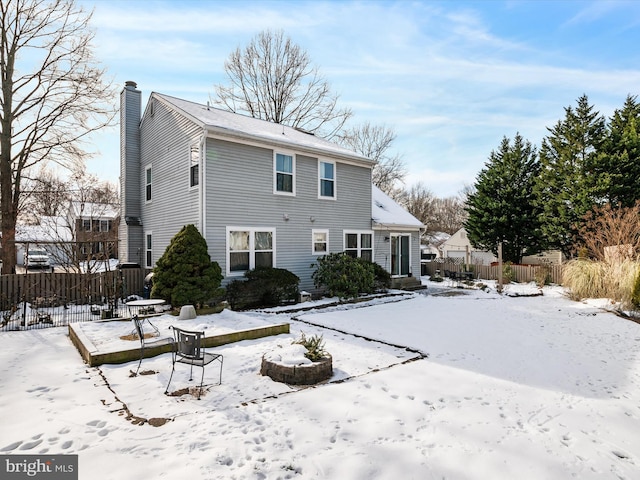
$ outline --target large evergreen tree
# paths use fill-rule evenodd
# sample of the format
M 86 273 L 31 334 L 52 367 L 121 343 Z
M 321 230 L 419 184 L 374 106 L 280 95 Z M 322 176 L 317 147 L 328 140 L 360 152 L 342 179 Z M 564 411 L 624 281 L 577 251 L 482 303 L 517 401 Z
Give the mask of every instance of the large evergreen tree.
M 183 227 L 172 239 L 164 253 L 157 262 L 154 269 L 153 286 L 151 294 L 152 298 L 163 298 L 175 307 L 191 304 L 195 305 L 204 303 L 212 298 L 222 279 L 221 269 L 217 262 L 212 262 L 208 253 L 207 243 L 195 226 L 190 224 Z
M 609 133 L 603 148 L 602 174 L 606 180 L 606 197 L 612 205 L 626 207 L 633 207 L 640 196 L 640 107 L 635 96 L 628 95 L 622 109 L 616 110 L 610 121 Z
M 467 201 L 468 216 L 465 226 L 471 244 L 475 247 L 490 251 L 497 255 L 499 242 L 503 244 L 503 260 L 517 263 L 521 261 L 523 254 L 535 254 L 542 250 L 540 228 L 538 221 L 539 214 L 534 197 L 534 185 L 539 172 L 539 165 L 536 149 L 517 133 L 513 143 L 505 136 L 498 151 L 492 151 L 485 167 L 478 175 L 475 186 L 475 191 L 469 194 Z
M 601 201 L 605 187 L 605 178 L 597 173 L 602 171 L 601 153 L 606 133 L 606 121 L 589 103 L 587 96 L 584 95 L 578 99 L 576 108 L 569 107 L 565 108 L 565 118 L 549 129 L 549 135 L 543 140 L 540 152 L 541 171 L 536 188 L 539 205 L 542 211 L 542 230 L 546 241 L 550 247 L 559 249 L 568 257 L 572 256 L 574 244 L 579 243 L 578 233 L 585 214 Z

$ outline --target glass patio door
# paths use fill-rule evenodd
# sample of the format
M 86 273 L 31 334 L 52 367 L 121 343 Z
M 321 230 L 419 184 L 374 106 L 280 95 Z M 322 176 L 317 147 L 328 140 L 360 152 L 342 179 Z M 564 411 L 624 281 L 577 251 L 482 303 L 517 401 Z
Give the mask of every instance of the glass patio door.
M 391 236 L 391 274 L 394 276 L 405 276 L 409 275 L 410 269 L 410 235 L 401 235 L 397 234 Z

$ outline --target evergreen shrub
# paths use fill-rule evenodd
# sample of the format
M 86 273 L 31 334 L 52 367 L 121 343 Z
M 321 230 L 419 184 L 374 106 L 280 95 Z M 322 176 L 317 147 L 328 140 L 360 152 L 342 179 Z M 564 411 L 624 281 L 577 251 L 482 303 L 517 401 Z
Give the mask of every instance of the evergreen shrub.
M 218 262 L 211 262 L 206 241 L 194 225 L 190 224 L 183 227 L 172 239 L 164 253 L 157 262 L 154 269 L 153 284 L 151 292 L 151 298 L 161 298 L 168 302 L 174 307 L 179 307 L 187 305 L 201 306 L 214 297 L 223 277 Z
M 235 280 L 227 285 L 226 296 L 231 306 L 235 310 L 276 306 L 286 302 L 296 302 L 299 292 L 299 277 L 285 269 L 266 267 L 258 267 L 245 273 L 245 280 Z
M 333 253 L 319 258 L 316 264 L 310 265 L 317 268 L 312 275 L 315 287 L 326 289 L 328 295 L 346 299 L 355 298 L 360 294 L 372 293 L 390 287 L 391 277 L 382 267 L 373 262 L 359 258 L 355 258 L 343 253 Z

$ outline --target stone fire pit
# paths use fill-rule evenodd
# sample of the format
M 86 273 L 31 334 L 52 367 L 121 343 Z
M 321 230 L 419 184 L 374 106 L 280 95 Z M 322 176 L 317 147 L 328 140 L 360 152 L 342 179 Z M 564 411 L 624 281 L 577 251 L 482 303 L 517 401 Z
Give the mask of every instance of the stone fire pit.
M 314 362 L 305 357 L 306 348 L 302 345 L 294 344 L 286 347 L 282 347 L 266 354 L 262 358 L 261 370 L 260 371 L 261 375 L 268 376 L 273 380 L 277 382 L 293 385 L 313 385 L 330 379 L 332 375 L 332 359 L 331 355 L 327 354 L 319 360 Z

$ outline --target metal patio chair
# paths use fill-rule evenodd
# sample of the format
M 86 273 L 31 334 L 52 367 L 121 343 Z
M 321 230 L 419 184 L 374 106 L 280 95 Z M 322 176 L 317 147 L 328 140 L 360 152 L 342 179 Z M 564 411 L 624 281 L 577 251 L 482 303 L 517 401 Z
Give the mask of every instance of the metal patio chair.
M 202 392 L 204 377 L 204 367 L 215 360 L 220 361 L 219 385 L 221 384 L 223 360 L 224 355 L 206 352 L 203 342 L 205 336 L 204 332 L 196 331 L 190 331 L 172 326 L 174 334 L 173 365 L 171 375 L 164 394 L 168 393 L 170 384 L 175 370 L 176 363 L 182 363 L 190 365 L 190 376 L 189 381 L 193 381 L 193 366 L 202 367 L 202 373 L 200 387 L 198 393 L 198 401 Z
M 137 314 L 131 317 L 134 324 L 136 333 L 140 341 L 140 356 L 138 365 L 135 374 L 132 376 L 137 376 L 141 365 L 142 360 L 144 357 L 144 353 L 147 349 L 160 346 L 173 344 L 175 338 L 171 337 L 159 337 L 159 332 L 157 328 L 149 323 L 152 327 L 154 331 L 154 336 L 149 338 L 145 338 L 144 325 L 143 327 L 144 319 L 140 319 Z

